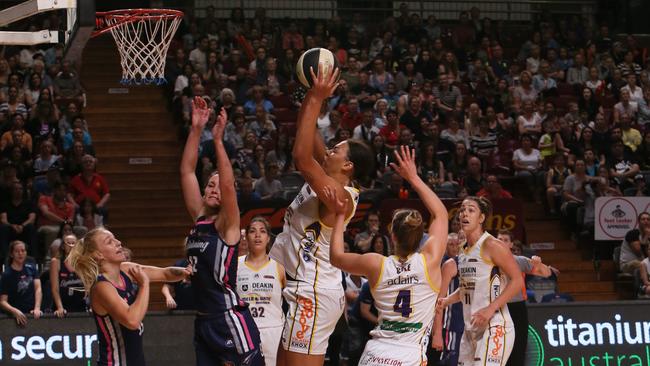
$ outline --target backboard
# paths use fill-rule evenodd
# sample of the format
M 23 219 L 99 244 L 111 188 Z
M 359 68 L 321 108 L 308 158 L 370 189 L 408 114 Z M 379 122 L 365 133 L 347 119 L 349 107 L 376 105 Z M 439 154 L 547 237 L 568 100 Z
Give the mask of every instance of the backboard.
M 65 12 L 65 20 L 60 29 L 52 30 L 47 29 L 31 31 L 0 31 L 0 45 L 32 45 L 48 43 L 53 44 L 60 43 L 64 45 L 65 59 L 74 62 L 81 58 L 81 54 L 95 27 L 95 0 L 28 0 L 0 11 L 0 27 L 6 27 L 17 21 L 42 13 L 53 11 Z

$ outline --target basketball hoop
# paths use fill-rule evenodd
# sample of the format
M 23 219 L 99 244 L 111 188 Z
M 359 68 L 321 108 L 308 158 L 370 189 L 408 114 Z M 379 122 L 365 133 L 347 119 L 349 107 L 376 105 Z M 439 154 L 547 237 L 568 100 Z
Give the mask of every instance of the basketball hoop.
M 167 52 L 172 39 L 184 15 L 181 11 L 166 9 L 126 9 L 96 13 L 96 30 L 91 36 L 95 37 L 108 32 L 112 34 L 120 54 L 120 60 L 123 72 L 121 82 L 123 84 L 153 84 L 160 85 L 166 83 L 164 75 Z

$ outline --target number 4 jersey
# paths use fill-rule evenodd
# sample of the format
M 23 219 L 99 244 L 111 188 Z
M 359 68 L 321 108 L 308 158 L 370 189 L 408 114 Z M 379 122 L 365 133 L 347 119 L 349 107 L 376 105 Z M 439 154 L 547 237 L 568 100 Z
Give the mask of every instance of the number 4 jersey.
M 394 255 L 383 259 L 380 277 L 375 286 L 371 289 L 379 315 L 379 322 L 376 328 L 370 333 L 374 340 L 382 339 L 405 344 L 419 345 L 425 353 L 434 315 L 434 311 L 439 290 L 430 280 L 425 257 L 420 253 L 413 253 L 404 262 Z
M 249 309 L 258 328 L 282 327 L 284 322 L 282 310 L 282 286 L 279 272 L 280 268 L 277 262 L 273 259 L 269 259 L 268 263 L 257 270 L 249 266 L 245 261 L 246 256 L 240 256 L 237 277 L 237 291 L 241 299 L 249 304 Z

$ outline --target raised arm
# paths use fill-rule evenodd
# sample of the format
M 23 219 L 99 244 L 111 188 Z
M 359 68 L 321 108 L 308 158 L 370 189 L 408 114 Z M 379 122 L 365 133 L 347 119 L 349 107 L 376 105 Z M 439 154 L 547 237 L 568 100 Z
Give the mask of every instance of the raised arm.
M 428 230 L 429 237 L 423 247 L 421 252 L 426 255 L 433 265 L 438 266 L 445 251 L 448 232 L 448 215 L 447 210 L 442 202 L 438 197 L 426 184 L 418 175 L 415 160 L 415 151 L 405 146 L 401 146 L 400 151 L 395 151 L 395 154 L 397 163 L 391 163 L 391 167 L 411 185 L 418 195 L 431 215 L 431 223 Z
M 207 108 L 206 102 L 201 97 L 196 97 L 192 103 L 193 108 L 191 126 L 190 131 L 184 149 L 180 167 L 181 185 L 184 201 L 187 209 L 193 220 L 198 217 L 202 209 L 203 205 L 201 192 L 195 171 L 198 159 L 198 152 L 201 134 L 204 129 L 209 117 L 210 112 Z
M 374 253 L 361 254 L 351 253 L 346 253 L 344 249 L 344 236 L 347 201 L 339 201 L 332 187 L 324 187 L 324 200 L 330 201 L 330 204 L 335 206 L 336 217 L 331 239 L 330 248 L 330 263 L 336 267 L 351 274 L 366 276 L 370 282 L 371 288 L 377 281 L 384 256 Z
M 240 239 L 240 215 L 235 186 L 235 180 L 233 170 L 224 145 L 223 140 L 224 133 L 227 122 L 227 115 L 225 109 L 222 108 L 213 127 L 212 132 L 214 140 L 217 163 L 217 167 L 219 175 L 219 186 L 221 194 L 221 207 L 218 222 L 214 223 L 228 245 L 235 245 Z
M 313 85 L 306 95 L 301 107 L 298 118 L 298 126 L 292 155 L 296 167 L 301 173 L 305 180 L 331 213 L 335 211 L 334 203 L 323 199 L 324 190 L 326 186 L 342 188 L 340 184 L 326 174 L 322 167 L 314 157 L 315 149 L 314 142 L 316 131 L 316 123 L 322 104 L 333 92 L 338 86 L 338 76 L 340 72 L 337 68 L 333 73 L 319 65 L 318 77 L 311 69 Z M 343 188 L 334 190 L 340 201 L 348 200 L 347 213 L 350 214 L 353 206 L 349 200 L 350 196 Z

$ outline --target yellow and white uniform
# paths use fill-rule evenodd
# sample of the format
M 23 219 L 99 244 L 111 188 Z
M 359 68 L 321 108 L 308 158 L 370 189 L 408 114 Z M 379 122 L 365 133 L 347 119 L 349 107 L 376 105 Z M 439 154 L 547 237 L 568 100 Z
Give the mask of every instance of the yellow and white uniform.
M 245 261 L 246 256 L 240 256 L 238 260 L 237 291 L 241 299 L 249 304 L 249 309 L 260 334 L 262 352 L 267 366 L 275 366 L 278 347 L 284 323 L 284 315 L 282 311 L 282 288 L 280 266 L 275 260 L 271 259 L 263 267 L 256 270 L 248 265 Z
M 465 244 L 458 257 L 458 272 L 460 280 L 460 296 L 463 307 L 463 313 L 465 328 L 461 342 L 458 366 L 505 365 L 511 353 L 515 338 L 515 333 L 513 323 L 506 304 L 493 315 L 485 329 L 473 329 L 471 324 L 472 314 L 486 307 L 499 296 L 506 285 L 505 277 L 494 263 L 484 258 L 483 253 L 483 247 L 487 238 L 492 238 L 486 231 L 473 246 Z
M 426 352 L 432 326 L 435 306 L 439 291 L 438 286 L 431 283 L 428 273 L 426 259 L 422 253 L 413 253 L 407 260 L 402 262 L 395 256 L 386 257 L 383 261 L 380 277 L 372 290 L 375 306 L 378 311 L 378 326 L 370 332 L 372 339 L 367 343 L 358 365 L 378 366 L 387 365 L 418 366 L 427 364 Z
M 298 353 L 320 355 L 326 354 L 329 338 L 344 310 L 345 301 L 342 283 L 343 278 L 340 270 L 330 264 L 329 251 L 332 229 L 320 221 L 320 201 L 309 185 L 305 183 L 285 213 L 283 232 L 277 236 L 269 255 L 284 267 L 287 275 L 287 285 L 282 293 L 289 306 L 282 336 L 283 349 Z M 352 199 L 353 209 L 346 222 L 354 215 L 358 203 L 359 191 L 351 187 L 345 187 Z

